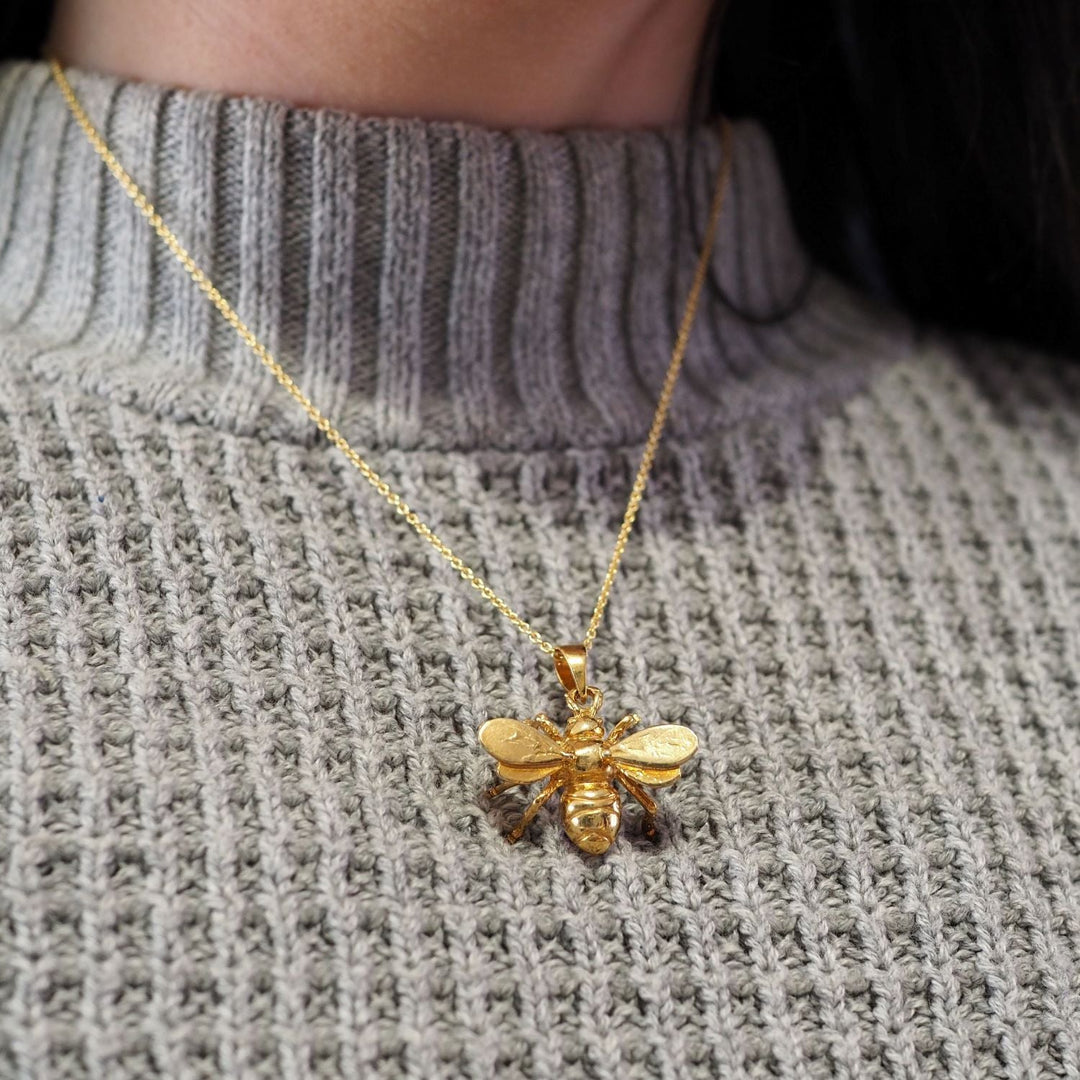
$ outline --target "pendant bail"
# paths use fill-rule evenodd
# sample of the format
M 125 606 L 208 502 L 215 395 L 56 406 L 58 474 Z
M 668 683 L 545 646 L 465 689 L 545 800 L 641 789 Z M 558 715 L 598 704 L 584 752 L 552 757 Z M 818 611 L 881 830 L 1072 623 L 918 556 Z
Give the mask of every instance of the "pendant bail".
M 588 689 L 586 674 L 587 658 L 587 650 L 583 644 L 570 644 L 556 647 L 553 655 L 556 674 L 568 695 L 577 700 L 583 699 Z

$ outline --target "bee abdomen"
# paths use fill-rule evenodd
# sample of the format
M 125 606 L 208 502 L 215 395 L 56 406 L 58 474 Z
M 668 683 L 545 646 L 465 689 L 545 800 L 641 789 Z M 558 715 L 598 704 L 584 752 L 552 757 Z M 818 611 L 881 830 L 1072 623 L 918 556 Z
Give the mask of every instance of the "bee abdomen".
M 602 854 L 608 850 L 619 830 L 621 818 L 621 802 L 618 792 L 610 782 L 598 781 L 588 781 L 567 787 L 562 798 L 562 815 L 565 832 L 576 845 L 589 854 Z

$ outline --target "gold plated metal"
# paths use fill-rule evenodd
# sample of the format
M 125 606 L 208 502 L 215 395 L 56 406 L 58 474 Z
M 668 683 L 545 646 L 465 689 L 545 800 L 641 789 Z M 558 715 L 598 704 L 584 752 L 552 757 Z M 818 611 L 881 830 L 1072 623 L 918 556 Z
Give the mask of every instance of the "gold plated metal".
M 644 807 L 643 827 L 646 835 L 654 835 L 657 804 L 645 788 L 669 785 L 679 778 L 682 766 L 697 751 L 698 741 L 692 730 L 680 725 L 657 725 L 626 735 L 642 721 L 639 715 L 629 712 L 607 733 L 599 711 L 604 695 L 592 685 L 583 693 L 584 706 L 572 703 L 577 689 L 566 692 L 572 713 L 562 732 L 543 712 L 528 720 L 501 717 L 488 720 L 479 730 L 480 743 L 497 761 L 497 771 L 503 782 L 488 790 L 491 798 L 515 786 L 546 781 L 506 839 L 516 842 L 545 803 L 561 790 L 561 820 L 569 840 L 590 855 L 601 855 L 609 849 L 620 829 L 622 817 L 620 786 Z
M 558 646 L 553 653 L 556 674 L 568 695 L 574 695 L 578 700 L 584 696 L 587 688 L 587 648 L 582 644 Z
M 704 238 L 658 402 L 599 594 L 581 643 L 559 647 L 543 636 L 442 540 L 358 452 L 325 414 L 317 407 L 245 323 L 196 262 L 113 153 L 79 101 L 59 62 L 52 58 L 49 69 L 74 118 L 100 158 L 162 241 L 232 328 L 332 445 L 338 449 L 393 510 L 505 618 L 545 653 L 552 656 L 572 714 L 563 733 L 542 713 L 527 722 L 495 717 L 480 728 L 481 743 L 498 761 L 505 782 L 493 791 L 543 778 L 549 780 L 509 837 L 515 841 L 545 801 L 561 789 L 564 827 L 581 849 L 597 854 L 607 849 L 619 829 L 621 806 L 616 781 L 645 807 L 648 824 L 656 805 L 641 785 L 661 786 L 677 779 L 680 765 L 696 751 L 697 741 L 690 730 L 673 724 L 648 728 L 620 742 L 622 734 L 641 720 L 629 713 L 606 735 L 598 713 L 603 696 L 598 688 L 587 683 L 585 660 L 594 642 L 643 497 L 690 338 L 731 173 L 733 137 L 729 120 L 720 117 L 722 151 Z M 529 739 L 543 739 L 547 764 L 542 767 L 518 759 Z

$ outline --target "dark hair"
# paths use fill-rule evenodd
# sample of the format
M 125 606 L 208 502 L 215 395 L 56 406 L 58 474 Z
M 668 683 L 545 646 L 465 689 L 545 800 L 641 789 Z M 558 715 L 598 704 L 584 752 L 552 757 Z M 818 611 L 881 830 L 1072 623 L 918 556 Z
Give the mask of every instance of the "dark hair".
M 994 334 L 1074 356 L 1080 352 L 1080 6 L 1070 0 L 986 3 L 975 0 L 900 0 L 874 4 L 852 0 L 721 0 L 711 33 L 724 18 L 716 60 L 705 63 L 711 108 L 759 117 L 774 137 L 800 234 L 820 263 L 927 321 L 958 330 Z
M 1071 355 L 1080 355 L 1080 24 L 1080 7 L 1069 0 L 988 4 L 972 0 L 897 0 L 885 5 L 846 0 L 716 0 L 698 74 L 695 119 L 715 111 L 758 117 L 773 134 L 800 235 L 822 265 L 925 320 L 954 329 L 998 335 Z M 0 2 L 0 56 L 37 56 L 51 17 L 52 3 Z

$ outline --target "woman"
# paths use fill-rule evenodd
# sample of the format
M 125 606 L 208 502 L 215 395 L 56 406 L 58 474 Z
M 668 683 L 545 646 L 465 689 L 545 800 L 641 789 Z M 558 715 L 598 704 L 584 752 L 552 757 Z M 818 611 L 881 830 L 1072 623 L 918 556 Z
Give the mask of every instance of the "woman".
M 48 17 L 10 8 L 11 49 L 0 70 L 0 697 L 4 749 L 3 1074 L 17 1076 L 437 1077 L 1070 1076 L 1080 1073 L 1080 895 L 1077 368 L 1030 345 L 1076 350 L 1076 258 L 1067 141 L 1076 106 L 1058 89 L 1069 37 L 1029 34 L 1009 56 L 1044 98 L 1002 93 L 1000 120 L 1060 99 L 963 198 L 935 169 L 987 149 L 962 92 L 914 126 L 933 59 L 971 51 L 990 72 L 995 16 L 919 39 L 928 69 L 909 73 L 910 112 L 873 65 L 881 29 L 840 17 L 849 111 L 828 112 L 836 76 L 802 81 L 811 152 L 746 117 L 726 140 L 717 102 L 751 100 L 754 22 L 736 5 L 729 29 L 705 0 L 512 3 L 135 4 L 127 0 L 63 0 Z M 107 145 L 251 332 L 430 527 L 537 631 L 531 641 L 391 511 L 205 298 L 86 139 L 59 74 Z M 650 429 L 698 258 L 707 276 L 655 464 L 605 610 L 593 607 Z M 604 856 L 585 854 L 561 829 L 579 766 L 597 799 L 622 792 L 622 827 Z M 698 754 L 600 749 L 583 734 L 599 715 L 611 727 L 625 712 L 694 732 Z M 504 779 L 564 783 L 512 847 L 505 840 L 541 787 L 484 796 L 496 778 L 490 749 Z M 1030 159 L 1043 164 L 1037 193 L 990 231 L 987 217 Z M 892 182 L 880 148 L 902 133 L 941 152 L 922 166 L 904 156 Z M 775 11 L 783 58 L 806 21 Z M 576 664 L 594 611 L 601 610 L 586 677 Z M 707 247 L 711 192 L 723 198 L 713 249 Z M 477 728 L 495 716 L 509 736 L 477 743 Z M 571 641 L 558 677 L 542 647 Z

